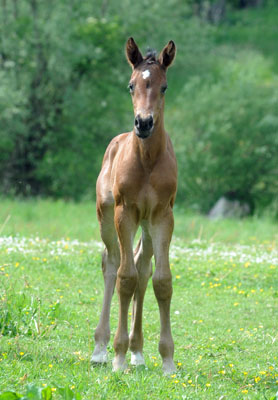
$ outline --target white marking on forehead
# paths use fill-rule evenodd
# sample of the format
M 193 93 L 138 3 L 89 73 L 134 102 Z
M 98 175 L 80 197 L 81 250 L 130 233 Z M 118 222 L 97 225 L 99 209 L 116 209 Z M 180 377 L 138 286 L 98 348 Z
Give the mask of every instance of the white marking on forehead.
M 142 72 L 142 75 L 143 79 L 147 79 L 150 75 L 150 71 L 148 70 L 146 70 Z

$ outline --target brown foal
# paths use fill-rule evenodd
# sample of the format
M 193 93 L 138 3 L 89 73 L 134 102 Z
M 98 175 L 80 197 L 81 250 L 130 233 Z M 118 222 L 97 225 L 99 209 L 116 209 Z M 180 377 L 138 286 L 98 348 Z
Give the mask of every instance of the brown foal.
M 92 357 L 93 363 L 102 363 L 107 361 L 107 347 L 110 337 L 110 309 L 112 296 L 116 284 L 119 300 L 119 317 L 118 326 L 114 341 L 115 356 L 113 363 L 113 370 L 122 370 L 126 368 L 125 356 L 129 346 L 131 353 L 131 364 L 136 365 L 144 364 L 142 322 L 143 301 L 148 281 L 152 274 L 152 255 L 155 259 L 155 271 L 152 278 L 154 291 L 159 306 L 161 327 L 159 349 L 163 362 L 164 373 L 171 373 L 176 369 L 173 360 L 174 347 L 170 323 L 170 305 L 172 294 L 172 279 L 169 264 L 169 249 L 174 223 L 172 210 L 177 188 L 177 169 L 176 160 L 171 141 L 164 128 L 164 94 L 167 88 L 166 71 L 174 59 L 176 50 L 174 42 L 172 40 L 163 48 L 157 60 L 153 51 L 143 58 L 133 38 L 129 38 L 126 45 L 126 53 L 127 59 L 133 69 L 129 85 L 133 103 L 135 119 L 133 131 L 119 135 L 113 139 L 106 150 L 100 174 L 97 181 L 97 213 L 100 225 L 101 236 L 106 247 L 102 259 L 102 267 L 105 285 L 103 305 L 99 323 L 95 332 L 95 347 Z M 133 295 L 132 321 L 131 332 L 128 337 L 128 310 Z M 139 224 L 142 230 L 142 235 L 134 253 L 133 242 Z

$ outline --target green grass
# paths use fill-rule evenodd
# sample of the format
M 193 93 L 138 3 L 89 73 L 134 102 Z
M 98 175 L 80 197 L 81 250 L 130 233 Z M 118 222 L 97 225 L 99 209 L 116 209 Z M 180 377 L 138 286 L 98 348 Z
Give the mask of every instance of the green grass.
M 34 385 L 38 388 L 51 387 L 53 398 L 73 398 L 73 393 L 79 393 L 82 399 L 233 399 L 274 399 L 278 388 L 278 354 L 277 337 L 278 283 L 277 224 L 269 220 L 251 218 L 246 220 L 209 221 L 204 217 L 185 214 L 180 208 L 176 210 L 176 228 L 171 250 L 171 263 L 174 291 L 171 312 L 177 370 L 176 376 L 164 377 L 161 371 L 161 363 L 158 351 L 159 331 L 159 318 L 158 309 L 150 282 L 146 297 L 144 312 L 145 357 L 147 368 L 130 368 L 124 373 L 112 373 L 111 363 L 103 367 L 91 368 L 89 361 L 93 346 L 93 334 L 100 312 L 103 289 L 101 269 L 101 248 L 93 204 L 79 204 L 45 201 L 15 202 L 2 199 L 0 213 L 0 392 L 9 391 L 24 393 L 28 385 Z M 111 319 L 112 336 L 117 326 L 117 296 L 114 296 Z M 67 395 L 59 392 L 59 388 L 69 388 Z M 108 352 L 113 359 L 112 339 Z
M 95 205 L 91 202 L 79 204 L 70 202 L 56 201 L 38 201 L 34 200 L 14 202 L 6 199 L 0 199 L 0 235 L 11 236 L 19 235 L 46 238 L 52 240 L 57 240 L 63 238 L 76 238 L 81 241 L 101 240 L 96 216 Z M 225 220 L 211 221 L 204 216 L 189 213 L 178 205 L 175 209 L 175 235 L 182 238 L 187 242 L 197 239 L 212 241 L 247 244 L 251 244 L 255 242 L 274 241 L 277 243 L 278 239 L 277 224 L 270 218 L 261 218 L 254 217 L 241 220 Z

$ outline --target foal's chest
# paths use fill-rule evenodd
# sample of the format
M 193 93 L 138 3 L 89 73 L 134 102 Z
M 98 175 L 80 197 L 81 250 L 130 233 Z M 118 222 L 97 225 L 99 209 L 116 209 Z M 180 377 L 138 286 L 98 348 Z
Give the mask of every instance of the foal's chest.
M 169 150 L 159 155 L 154 163 L 151 160 L 143 159 L 135 152 L 125 148 L 125 151 L 120 151 L 116 158 L 112 169 L 113 183 L 113 194 L 116 204 L 122 204 L 129 207 L 135 207 L 140 215 L 140 219 L 146 218 L 159 208 L 163 209 L 173 205 L 176 189 L 177 175 L 175 158 Z
M 124 179 L 122 175 L 118 175 L 117 184 L 117 193 L 115 193 L 116 204 L 118 201 L 128 206 L 136 206 L 143 218 L 147 218 L 157 206 L 166 207 L 168 206 L 175 195 L 176 189 L 176 179 L 174 171 L 173 172 L 170 164 L 168 168 L 162 167 L 157 167 L 150 171 L 147 171 L 139 168 L 136 170 L 129 170 L 129 172 L 125 174 Z
M 140 211 L 142 218 L 147 219 L 148 217 L 157 206 L 159 203 L 159 193 L 155 190 L 151 184 L 147 183 L 146 183 L 138 190 L 138 194 L 136 199 L 136 203 L 137 207 Z

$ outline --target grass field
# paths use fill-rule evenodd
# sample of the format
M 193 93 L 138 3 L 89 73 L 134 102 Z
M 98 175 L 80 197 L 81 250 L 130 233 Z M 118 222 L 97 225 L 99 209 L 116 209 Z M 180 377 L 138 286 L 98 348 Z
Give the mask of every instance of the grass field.
M 278 225 L 270 220 L 253 218 L 239 221 L 209 221 L 204 217 L 185 214 L 181 208 L 176 210 L 176 228 L 171 249 L 171 263 L 174 291 L 171 313 L 177 373 L 165 378 L 161 371 L 161 362 L 158 351 L 159 329 L 158 309 L 150 282 L 145 301 L 144 326 L 146 368 L 131 368 L 123 373 L 112 373 L 111 363 L 103 367 L 92 368 L 89 361 L 93 346 L 93 333 L 97 323 L 101 307 L 103 288 L 101 269 L 101 246 L 93 203 L 77 204 L 45 201 L 19 202 L 1 200 L 0 213 L 0 394 L 0 399 L 17 399 L 16 395 L 7 395 L 7 391 L 23 394 L 28 390 L 31 399 L 79 399 L 275 399 L 278 391 L 278 249 Z M 117 296 L 114 296 L 111 320 L 112 336 L 115 332 L 117 321 Z M 113 357 L 112 340 L 109 349 L 111 360 Z

